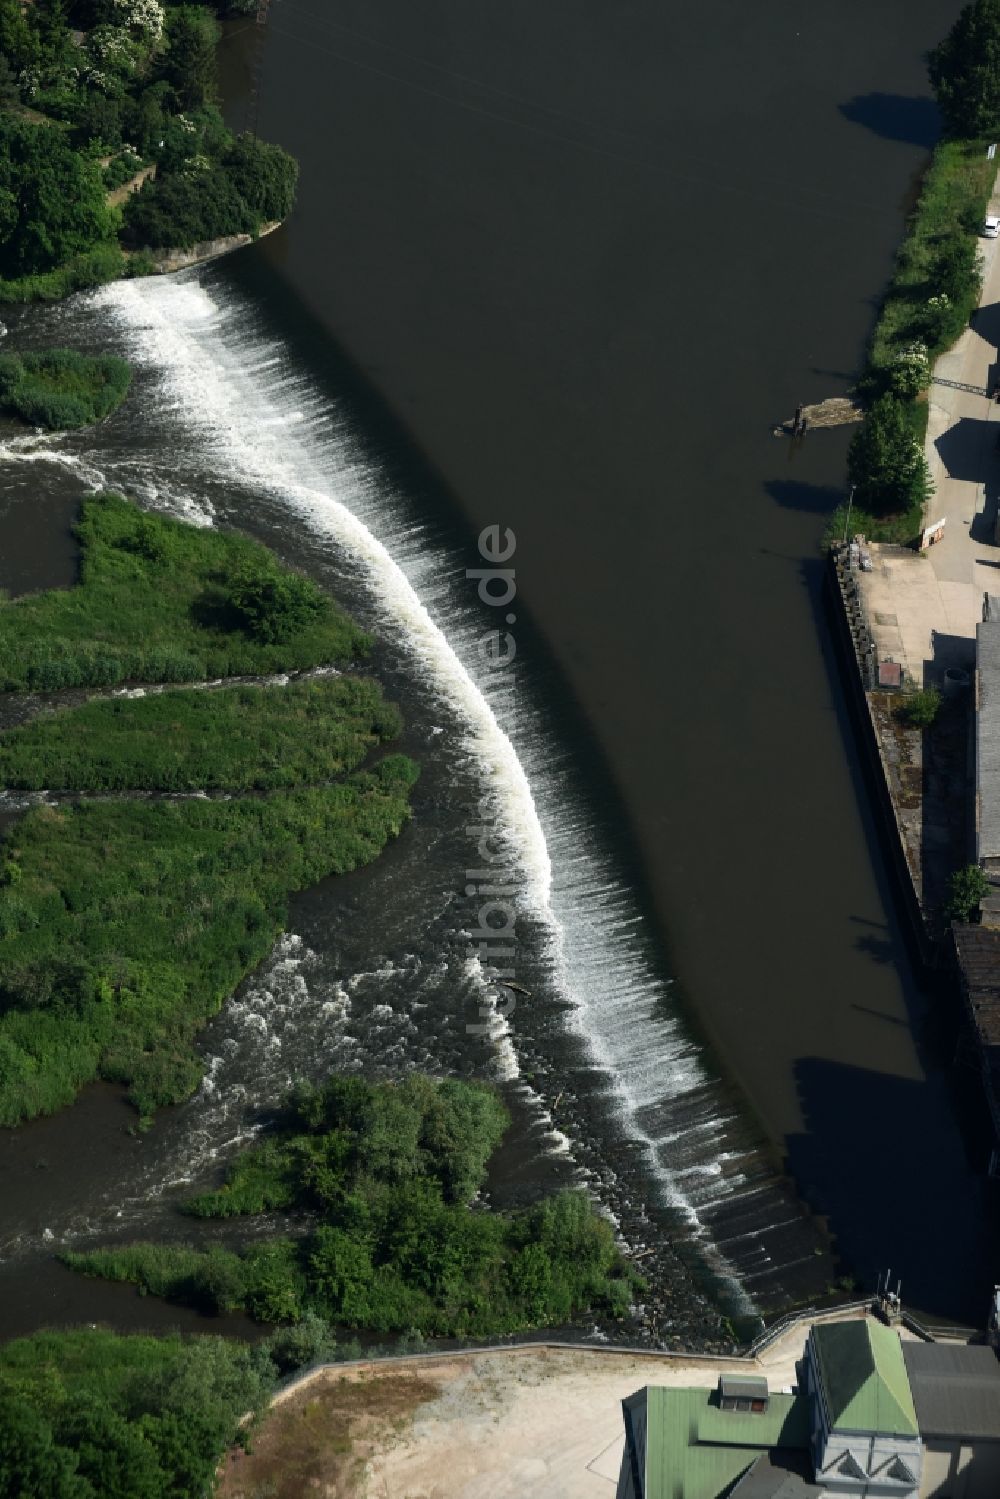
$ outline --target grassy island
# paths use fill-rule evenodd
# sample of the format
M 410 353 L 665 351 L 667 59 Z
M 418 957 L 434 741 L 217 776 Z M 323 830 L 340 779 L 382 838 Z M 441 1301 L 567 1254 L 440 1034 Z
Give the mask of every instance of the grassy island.
M 76 532 L 81 548 L 79 586 L 32 595 L 0 608 L 0 691 L 53 691 L 76 687 L 113 687 L 125 681 L 181 683 L 229 676 L 294 671 L 330 663 L 341 664 L 368 653 L 370 639 L 312 584 L 279 568 L 267 549 L 245 538 L 147 515 L 123 498 L 107 494 L 85 500 Z M 270 580 L 275 592 L 279 580 L 292 595 L 290 631 L 282 632 L 280 599 L 270 616 L 278 631 L 255 626 L 247 604 L 254 589 L 264 602 Z
M 217 1311 L 243 1308 L 262 1321 L 295 1322 L 310 1314 L 350 1328 L 459 1336 L 493 1336 L 565 1321 L 589 1310 L 625 1314 L 637 1284 L 615 1247 L 611 1225 L 595 1213 L 584 1193 L 562 1192 L 518 1213 L 500 1213 L 469 1205 L 483 1183 L 486 1165 L 510 1121 L 500 1098 L 486 1086 L 412 1076 L 398 1084 L 373 1084 L 358 1078 L 334 1078 L 319 1088 L 301 1085 L 289 1101 L 279 1127 L 262 1142 L 237 1156 L 221 1189 L 190 1200 L 187 1211 L 201 1218 L 253 1216 L 277 1210 L 301 1215 L 309 1230 L 297 1238 L 254 1237 L 243 1251 L 144 1244 L 63 1255 L 65 1264 L 88 1274 L 135 1283 L 144 1291 Z
M 255 6 L 243 0 L 214 5 L 129 0 L 0 0 L 0 302 L 56 298 L 83 287 L 154 269 L 149 249 L 180 248 L 226 236 L 258 233 L 264 224 L 286 218 L 294 201 L 298 166 L 283 149 L 228 130 L 217 107 L 216 48 L 220 33 L 215 14 L 253 14 Z
M 347 872 L 373 859 L 404 825 L 417 767 L 398 754 L 363 769 L 365 755 L 399 732 L 400 719 L 373 681 L 326 676 L 289 684 L 201 687 L 97 700 L 41 716 L 0 736 L 0 786 L 120 792 L 224 791 L 224 799 L 86 799 L 28 810 L 0 847 L 0 1123 L 7 1125 L 69 1104 L 83 1085 L 99 1077 L 126 1082 L 142 1117 L 191 1093 L 201 1077 L 195 1034 L 244 976 L 266 957 L 285 922 L 289 895 L 331 874 Z M 252 671 L 289 671 L 343 661 L 368 640 L 321 592 L 252 541 L 146 514 L 114 495 L 87 500 L 79 526 L 82 554 L 80 585 L 0 604 L 0 639 L 7 690 L 192 679 Z
M 28 424 L 53 430 L 78 428 L 99 421 L 118 408 L 127 395 L 132 373 L 127 362 L 114 356 L 89 357 L 69 349 L 51 349 L 40 352 L 0 355 L 0 407 Z

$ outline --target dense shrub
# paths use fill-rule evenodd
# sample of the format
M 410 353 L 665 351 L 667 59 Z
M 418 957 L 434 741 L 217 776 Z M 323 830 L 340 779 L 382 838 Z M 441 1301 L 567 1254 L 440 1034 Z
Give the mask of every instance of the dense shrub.
M 90 1329 L 65 1332 L 45 1332 L 7 1343 L 0 1351 L 0 1494 L 21 1499 L 198 1499 L 214 1487 L 215 1471 L 226 1447 L 245 1438 L 244 1415 L 263 1409 L 277 1370 L 265 1351 L 216 1338 L 122 1336 Z
M 227 601 L 242 627 L 255 639 L 268 644 L 279 643 L 291 639 L 323 616 L 326 608 L 326 599 L 314 583 L 307 578 L 261 566 L 248 566 L 238 572 L 227 592 Z
M 219 168 L 209 167 L 193 173 L 160 176 L 145 183 L 140 192 L 130 197 L 124 208 L 125 231 L 130 243 L 156 248 L 189 248 L 200 242 L 233 235 L 257 233 L 259 219 L 240 196 L 226 174 Z
M 983 870 L 977 865 L 972 864 L 956 871 L 950 876 L 947 901 L 945 907 L 945 915 L 953 920 L 969 924 L 977 914 L 980 903 L 993 888 Z
M 469 1208 L 509 1119 L 497 1095 L 483 1086 L 411 1076 L 400 1084 L 374 1084 L 359 1078 L 334 1078 L 321 1088 L 301 1087 L 293 1096 L 277 1134 L 236 1158 L 222 1190 L 193 1199 L 188 1209 L 201 1217 L 284 1211 L 308 1212 L 311 1229 L 301 1238 L 256 1239 L 242 1252 L 146 1244 L 65 1256 L 66 1263 L 86 1273 L 135 1282 L 146 1291 L 222 1311 L 241 1305 L 260 1320 L 295 1321 L 304 1317 L 386 1332 L 417 1329 L 424 1333 L 486 1336 L 568 1320 L 588 1308 L 624 1315 L 636 1286 L 615 1249 L 613 1233 L 582 1193 L 564 1192 L 516 1214 Z
M 25 11 L 17 0 L 0 0 L 0 96 L 17 93 L 49 119 L 41 125 L 5 113 L 0 120 L 0 301 L 51 298 L 119 276 L 146 273 L 150 258 L 124 260 L 113 241 L 123 217 L 105 198 L 131 176 L 124 147 L 158 166 L 158 177 L 127 203 L 124 227 L 125 242 L 138 250 L 188 248 L 202 241 L 243 234 L 257 235 L 263 222 L 285 218 L 293 203 L 298 168 L 285 152 L 247 137 L 235 138 L 215 106 L 217 25 L 212 12 L 245 13 L 244 5 L 170 5 L 165 13 L 156 0 L 75 0 L 68 12 L 61 0 L 39 0 Z M 64 418 L 71 408 L 44 403 L 47 415 Z M 86 31 L 82 47 L 71 37 L 70 22 Z M 117 159 L 102 171 L 97 158 L 111 155 Z
M 117 407 L 127 394 L 132 376 L 126 361 L 112 356 L 87 357 L 73 350 L 53 349 L 48 351 L 2 356 L 0 363 L 0 404 L 30 424 L 55 429 L 80 427 L 102 419 Z
M 897 710 L 901 718 L 911 726 L 922 730 L 929 729 L 937 718 L 943 698 L 937 688 L 932 687 L 907 694 L 900 703 Z

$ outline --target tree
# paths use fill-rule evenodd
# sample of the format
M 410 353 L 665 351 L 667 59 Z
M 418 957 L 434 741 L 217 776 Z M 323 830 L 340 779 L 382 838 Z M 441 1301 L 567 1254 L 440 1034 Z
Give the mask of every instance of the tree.
M 170 84 L 180 110 L 198 109 L 214 98 L 216 82 L 216 49 L 220 35 L 218 24 L 208 11 L 198 6 L 185 5 L 168 12 L 166 29 L 168 44 L 161 66 L 161 76 Z
M 37 42 L 28 25 L 20 0 L 0 0 L 0 53 L 7 61 L 15 74 L 36 61 L 38 50 Z
M 309 579 L 291 574 L 274 572 L 251 564 L 239 573 L 229 591 L 228 601 L 244 629 L 259 641 L 270 644 L 287 642 L 318 620 L 327 609 L 327 601 L 317 586 Z
M 293 206 L 298 176 L 298 165 L 294 158 L 278 146 L 261 142 L 245 133 L 237 138 L 223 160 L 226 170 L 238 193 L 263 221 L 284 220 Z
M 961 13 L 949 34 L 928 56 L 928 72 L 947 131 L 952 136 L 980 138 L 993 135 L 1000 129 L 1000 0 L 973 0 Z
M 858 506 L 878 514 L 890 514 L 904 512 L 927 498 L 931 491 L 929 472 L 922 452 L 914 437 L 905 409 L 894 396 L 887 394 L 877 399 L 868 410 L 861 428 L 851 442 L 848 457 L 848 469 L 851 482 L 856 488 Z
M 96 163 L 84 159 L 70 148 L 61 130 L 0 115 L 0 273 L 10 277 L 46 271 L 112 235 L 115 220 L 105 201 L 105 192 Z
M 12 1395 L 0 1396 L 0 1499 L 17 1499 L 30 1495 L 37 1499 L 92 1499 L 95 1490 L 78 1475 L 76 1457 L 56 1442 L 50 1422 L 27 1401 Z

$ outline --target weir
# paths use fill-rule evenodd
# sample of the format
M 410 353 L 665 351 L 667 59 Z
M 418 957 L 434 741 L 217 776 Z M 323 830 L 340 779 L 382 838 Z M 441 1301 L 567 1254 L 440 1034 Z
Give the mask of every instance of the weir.
M 257 497 L 246 518 L 287 533 L 289 515 L 301 522 L 338 569 L 364 589 L 377 630 L 416 669 L 415 679 L 455 722 L 457 754 L 467 762 L 518 876 L 517 903 L 525 924 L 518 979 L 528 991 L 512 1020 L 488 969 L 471 972 L 447 954 L 432 987 L 427 953 L 382 972 L 399 1045 L 417 1057 L 424 995 L 463 986 L 482 995 L 457 1018 L 486 1007 L 494 1071 L 538 1121 L 539 1148 L 565 1160 L 569 1152 L 616 1219 L 655 1284 L 671 1287 L 668 1313 L 676 1321 L 690 1276 L 713 1277 L 727 1304 L 748 1318 L 833 1281 L 819 1232 L 774 1172 L 729 1094 L 705 1066 L 643 934 L 641 917 L 603 848 L 587 811 L 567 789 L 562 759 L 526 687 L 500 701 L 470 671 L 482 622 L 455 591 L 451 560 L 429 550 L 375 470 L 355 452 L 343 413 L 327 405 L 292 365 L 280 343 L 248 333 L 244 306 L 219 288 L 185 278 L 117 284 L 88 300 L 155 384 L 147 409 L 174 460 L 169 478 L 155 471 L 139 440 L 106 463 L 106 482 L 133 490 L 140 471 L 148 503 L 168 507 L 201 492 L 202 519 L 211 522 L 221 486 L 231 487 L 224 515 L 241 524 L 240 506 Z M 364 982 L 343 988 L 343 1002 L 321 951 L 322 980 L 293 953 L 275 955 L 274 981 L 285 971 L 297 997 L 293 1005 L 276 1005 L 266 972 L 250 1010 L 242 1000 L 229 1008 L 248 1022 L 234 1051 L 220 1022 L 221 1049 L 189 1127 L 201 1143 L 189 1162 L 176 1140 L 168 1178 L 180 1181 L 244 1126 L 239 1119 L 271 1101 L 300 1056 L 315 1066 L 315 1046 L 295 1042 L 292 1028 L 339 1014 L 327 1051 L 337 1057 L 390 1023 Z M 450 1014 L 423 1054 L 441 1061 L 465 1046 Z M 270 1080 L 259 1093 L 245 1084 L 256 1075 Z M 260 1064 L 288 1047 L 284 1065 Z M 244 1051 L 260 1041 L 260 1063 Z M 211 1120 L 224 1099 L 228 1117 Z

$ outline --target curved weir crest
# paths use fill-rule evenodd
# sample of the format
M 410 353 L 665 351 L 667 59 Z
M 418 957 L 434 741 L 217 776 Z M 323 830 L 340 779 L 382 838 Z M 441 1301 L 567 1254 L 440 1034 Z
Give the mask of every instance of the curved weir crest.
M 629 1136 L 642 1147 L 666 1205 L 681 1215 L 709 1265 L 749 1311 L 753 1309 L 731 1263 L 713 1241 L 702 1211 L 731 1199 L 747 1184 L 737 1165 L 723 1172 L 725 1120 L 694 1045 L 663 1006 L 668 986 L 651 970 L 635 934 L 641 919 L 594 837 L 585 807 L 574 805 L 559 756 L 530 701 L 495 706 L 469 667 L 483 623 L 453 589 L 457 566 L 401 516 L 389 488 L 368 460 L 358 456 L 344 415 L 297 372 L 279 341 L 248 331 L 247 305 L 238 295 L 195 279 L 152 278 L 112 284 L 92 294 L 90 305 L 113 324 L 132 358 L 158 382 L 159 409 L 197 441 L 199 461 L 214 463 L 213 477 L 256 488 L 298 514 L 313 533 L 329 539 L 349 564 L 361 569 L 379 615 L 379 627 L 416 661 L 428 687 L 456 713 L 507 853 L 523 884 L 515 896 L 526 917 L 540 927 L 551 981 L 597 1067 L 607 1075 L 611 1097 Z M 672 1148 L 681 1137 L 699 1159 L 672 1165 Z M 656 1127 L 658 1113 L 672 1125 Z

